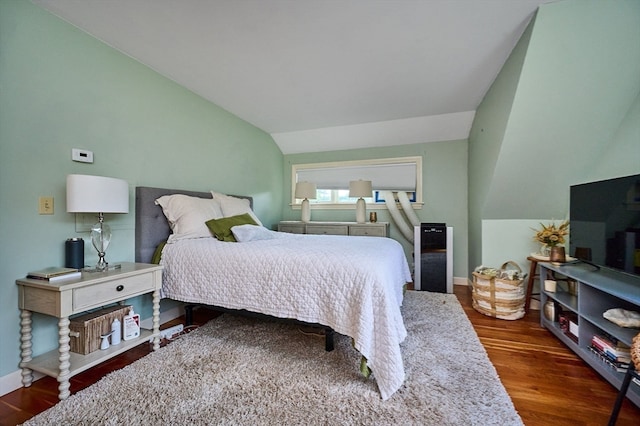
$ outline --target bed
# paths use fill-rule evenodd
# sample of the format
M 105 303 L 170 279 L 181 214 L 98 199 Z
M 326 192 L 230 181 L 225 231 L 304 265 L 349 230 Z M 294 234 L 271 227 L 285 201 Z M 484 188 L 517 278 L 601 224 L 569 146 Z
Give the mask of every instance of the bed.
M 137 262 L 150 263 L 158 246 L 169 240 L 162 250 L 163 278 L 162 296 L 190 304 L 200 304 L 250 312 L 322 325 L 352 338 L 356 349 L 365 357 L 375 379 L 382 398 L 386 400 L 398 390 L 404 381 L 404 369 L 399 345 L 407 335 L 400 310 L 404 285 L 412 280 L 404 252 L 399 243 L 389 238 L 303 235 L 278 233 L 262 227 L 252 211 L 251 197 L 228 196 L 223 194 L 147 187 L 136 187 L 135 257 Z M 215 200 L 223 207 L 215 213 L 223 218 L 206 222 L 208 230 L 185 234 L 178 231 L 173 211 L 167 211 L 167 200 L 180 198 L 208 206 Z M 219 237 L 217 225 L 240 217 L 257 223 L 241 223 L 231 228 L 237 242 L 220 241 L 211 236 L 212 232 Z M 182 211 L 192 212 L 200 208 L 187 208 L 181 205 Z M 242 213 L 241 204 L 247 211 Z

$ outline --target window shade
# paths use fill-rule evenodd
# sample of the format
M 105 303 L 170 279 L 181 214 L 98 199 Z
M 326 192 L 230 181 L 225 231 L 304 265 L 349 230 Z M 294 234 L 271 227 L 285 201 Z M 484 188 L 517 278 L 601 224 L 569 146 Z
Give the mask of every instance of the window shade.
M 306 181 L 315 183 L 318 189 L 349 189 L 349 181 L 360 180 L 370 180 L 372 183 L 373 190 L 410 191 L 416 191 L 417 173 L 416 163 L 397 163 L 393 164 L 367 165 L 303 169 L 297 171 L 297 181 Z

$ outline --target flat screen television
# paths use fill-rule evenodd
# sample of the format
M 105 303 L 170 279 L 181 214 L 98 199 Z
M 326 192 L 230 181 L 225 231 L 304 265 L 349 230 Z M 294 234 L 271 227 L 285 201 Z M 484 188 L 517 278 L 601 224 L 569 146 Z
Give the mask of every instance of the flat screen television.
M 635 275 L 640 275 L 640 175 L 629 176 L 570 186 L 570 255 L 597 265 L 611 268 Z

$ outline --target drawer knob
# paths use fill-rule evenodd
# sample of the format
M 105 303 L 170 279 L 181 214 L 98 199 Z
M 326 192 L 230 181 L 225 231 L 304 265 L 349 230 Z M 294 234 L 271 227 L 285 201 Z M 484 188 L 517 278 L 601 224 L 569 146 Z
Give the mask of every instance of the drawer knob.
M 124 288 L 124 286 L 122 285 L 118 285 L 116 288 L 117 291 L 119 292 L 123 290 Z

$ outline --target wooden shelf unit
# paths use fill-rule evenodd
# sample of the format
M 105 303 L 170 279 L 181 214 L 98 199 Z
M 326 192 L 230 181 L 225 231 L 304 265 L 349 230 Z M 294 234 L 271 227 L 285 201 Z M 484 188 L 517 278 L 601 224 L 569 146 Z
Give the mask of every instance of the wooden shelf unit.
M 607 333 L 630 347 L 633 338 L 640 330 L 633 328 L 623 328 L 604 318 L 602 313 L 613 308 L 619 308 L 640 312 L 640 277 L 634 276 L 606 268 L 600 268 L 584 263 L 554 265 L 550 263 L 540 263 L 540 280 L 553 279 L 552 272 L 554 272 L 558 283 L 556 292 L 541 291 L 542 308 L 540 317 L 541 325 L 546 328 L 559 339 L 616 388 L 620 389 L 624 375 L 606 363 L 589 349 L 593 335 Z M 577 317 L 578 325 L 578 338 L 576 342 L 562 330 L 558 321 L 551 321 L 544 317 L 544 304 L 549 300 L 553 300 L 562 310 L 574 313 Z M 627 398 L 640 408 L 640 385 L 632 382 L 627 393 Z M 562 277 L 577 281 L 577 297 L 568 293 L 566 282 L 562 281 Z

